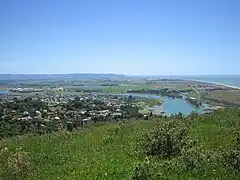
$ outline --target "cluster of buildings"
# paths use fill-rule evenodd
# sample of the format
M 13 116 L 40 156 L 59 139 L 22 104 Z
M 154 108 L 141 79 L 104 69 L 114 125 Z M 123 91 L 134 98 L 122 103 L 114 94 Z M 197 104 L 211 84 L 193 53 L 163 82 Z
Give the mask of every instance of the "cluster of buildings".
M 24 94 L 13 95 L 9 94 L 7 95 L 2 95 L 0 98 L 1 102 L 12 102 L 18 99 L 20 100 L 29 97 L 33 100 L 37 100 L 47 105 L 49 109 L 43 109 L 32 112 L 25 111 L 20 114 L 16 111 L 7 112 L 12 114 L 11 116 L 18 118 L 18 120 L 30 121 L 34 119 L 40 119 L 45 122 L 60 121 L 64 119 L 70 119 L 70 123 L 72 119 L 80 119 L 84 123 L 90 123 L 94 121 L 103 121 L 110 117 L 113 118 L 117 118 L 122 116 L 121 106 L 125 105 L 124 97 L 113 95 L 104 95 L 90 94 L 74 95 L 52 94 L 43 94 L 32 96 Z M 84 104 L 84 108 L 68 109 L 65 105 L 77 99 Z
M 42 92 L 45 90 L 38 88 L 14 88 L 9 90 L 12 92 L 19 93 L 27 93 L 36 92 L 34 93 L 38 92 Z
M 215 91 L 228 90 L 229 88 L 228 87 L 213 85 L 209 84 L 205 84 L 203 85 L 198 85 L 197 88 L 201 91 L 206 91 L 210 92 L 211 91 Z
M 10 92 L 19 93 L 32 93 L 30 92 L 35 93 L 47 91 L 46 92 L 48 91 L 53 92 L 65 91 L 64 90 L 62 87 L 56 87 L 48 89 L 38 88 L 29 88 L 23 87 L 25 88 L 21 88 L 17 87 L 19 88 L 13 88 L 9 90 Z
M 215 91 L 228 90 L 232 88 L 226 86 L 210 83 L 203 83 L 199 82 L 195 85 L 190 85 L 188 86 L 193 87 L 200 91 L 207 91 L 205 92 Z

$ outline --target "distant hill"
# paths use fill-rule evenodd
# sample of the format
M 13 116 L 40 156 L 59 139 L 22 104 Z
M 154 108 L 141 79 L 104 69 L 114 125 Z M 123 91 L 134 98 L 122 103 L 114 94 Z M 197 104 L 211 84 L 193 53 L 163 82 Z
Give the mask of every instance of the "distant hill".
M 92 73 L 86 74 L 77 73 L 75 74 L 0 74 L 0 80 L 39 80 L 56 79 L 116 79 L 125 78 L 126 76 L 122 74 L 96 74 Z

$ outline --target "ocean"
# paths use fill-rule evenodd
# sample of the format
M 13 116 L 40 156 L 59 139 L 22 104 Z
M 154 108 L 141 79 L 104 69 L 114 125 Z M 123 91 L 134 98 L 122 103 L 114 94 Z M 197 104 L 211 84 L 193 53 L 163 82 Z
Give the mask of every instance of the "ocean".
M 220 84 L 224 85 L 233 86 L 239 88 L 240 88 L 240 75 L 188 75 L 184 76 L 170 75 L 169 76 L 165 75 L 166 76 L 138 76 L 141 77 L 150 77 L 154 79 L 177 79 L 194 80 L 207 82 Z
M 145 75 L 147 76 L 135 76 L 138 77 L 150 77 L 154 79 L 179 79 L 194 80 L 207 82 L 220 84 L 229 86 L 233 86 L 239 88 L 240 88 L 240 75 L 185 75 L 187 76 L 181 75 L 183 76 L 174 75 L 154 76 L 149 76 Z
M 240 75 L 207 75 L 209 76 L 205 75 L 207 76 L 186 76 L 181 78 L 188 79 L 192 79 L 196 80 L 209 82 L 222 84 L 230 86 L 232 86 L 240 88 Z
M 8 91 L 4 91 L 0 90 L 0 95 L 4 94 L 8 94 Z

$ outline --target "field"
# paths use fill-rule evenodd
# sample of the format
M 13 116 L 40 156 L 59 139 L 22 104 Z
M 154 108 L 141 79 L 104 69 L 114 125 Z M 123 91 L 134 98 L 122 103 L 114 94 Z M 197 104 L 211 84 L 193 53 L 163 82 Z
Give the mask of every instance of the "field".
M 5 86 L 0 86 L 0 91 L 5 91 L 9 90 L 9 88 Z
M 197 99 L 198 100 L 203 100 L 201 99 L 201 95 L 199 92 L 199 94 L 195 92 L 191 92 L 189 93 L 185 93 L 185 95 L 187 95 L 189 97 L 193 97 Z
M 189 92 L 184 94 L 188 96 L 190 97 L 193 97 L 200 101 L 208 103 L 213 106 L 218 106 L 235 107 L 240 107 L 240 90 L 224 90 L 219 91 L 203 92 L 200 91 L 199 93 L 195 92 Z
M 181 83 L 177 82 L 174 83 L 165 83 L 160 85 L 159 88 L 168 88 L 174 90 L 180 90 L 178 91 L 185 90 L 189 90 L 193 89 L 186 84 Z
M 151 84 L 143 83 L 144 84 L 136 83 L 120 83 L 119 86 L 107 87 L 104 88 L 104 91 L 108 93 L 123 93 L 129 90 L 139 90 L 146 89 L 144 90 L 151 89 L 158 89 L 159 87 L 155 85 Z
M 155 99 L 141 98 L 136 98 L 136 99 L 131 101 L 132 104 L 135 104 L 140 107 L 148 106 L 149 107 L 153 107 L 155 105 L 160 105 L 164 102 L 159 99 Z
M 231 90 L 227 91 L 217 91 L 211 92 L 206 95 L 206 97 L 210 98 L 214 100 L 217 100 L 229 103 L 232 103 L 240 106 L 240 90 Z
M 161 179 L 238 179 L 240 175 L 239 169 L 235 169 L 225 165 L 219 160 L 213 159 L 220 157 L 222 152 L 229 151 L 235 146 L 235 139 L 237 139 L 240 127 L 240 114 L 239 110 L 219 110 L 213 114 L 196 117 L 189 121 L 184 119 L 182 123 L 188 124 L 188 134 L 191 139 L 196 141 L 195 147 L 205 154 L 211 154 L 205 164 L 198 164 L 193 170 L 184 170 L 178 165 L 178 157 L 174 157 L 170 159 L 162 160 L 154 157 L 150 157 L 146 165 L 146 156 L 140 156 L 138 151 L 139 145 L 138 143 L 143 134 L 150 131 L 157 126 L 161 127 L 168 120 L 159 118 L 148 121 L 143 121 L 129 120 L 117 123 L 109 123 L 90 125 L 78 131 L 72 132 L 61 131 L 57 133 L 38 136 L 26 136 L 4 140 L 0 142 L 0 175 L 1 179 L 21 179 L 24 175 L 24 179 L 67 179 L 107 179 L 111 180 L 126 179 L 132 179 L 136 173 L 140 169 L 139 173 L 153 178 L 148 179 L 159 179 L 158 177 L 163 177 Z M 194 154 L 195 155 L 188 158 L 196 163 L 199 154 Z M 26 153 L 29 157 L 27 163 L 21 158 Z M 23 165 L 30 163 L 29 169 Z M 20 166 L 16 169 L 16 163 Z M 236 159 L 238 163 L 240 160 Z

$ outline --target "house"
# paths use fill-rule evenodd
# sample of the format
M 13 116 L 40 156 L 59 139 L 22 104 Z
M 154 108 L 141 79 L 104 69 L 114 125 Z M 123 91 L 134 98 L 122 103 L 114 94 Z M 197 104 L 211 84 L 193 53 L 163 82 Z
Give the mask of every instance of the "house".
M 83 124 L 89 124 L 93 123 L 92 119 L 93 118 L 90 117 L 86 118 L 82 120 Z
M 110 115 L 115 118 L 120 118 L 122 115 L 122 113 L 118 112 L 116 112 Z

